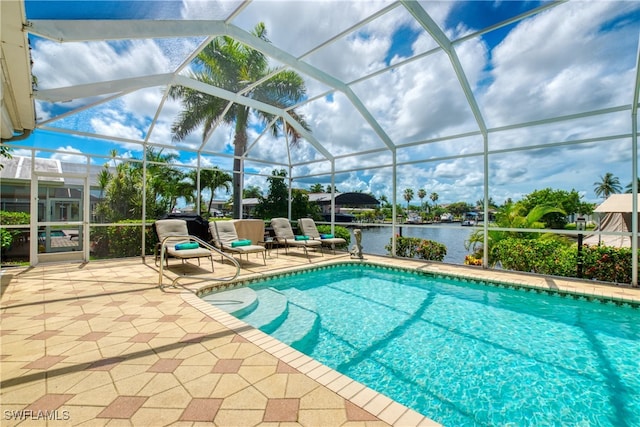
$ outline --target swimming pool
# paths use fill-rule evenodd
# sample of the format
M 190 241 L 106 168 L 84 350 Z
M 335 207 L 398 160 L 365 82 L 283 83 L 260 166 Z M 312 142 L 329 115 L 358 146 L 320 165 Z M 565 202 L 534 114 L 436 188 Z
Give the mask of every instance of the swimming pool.
M 640 426 L 640 333 L 636 330 L 640 320 L 640 309 L 611 302 L 592 302 L 570 296 L 515 289 L 370 265 L 337 265 L 255 282 L 247 287 L 226 292 L 244 292 L 246 304 L 227 311 L 334 369 L 447 426 L 474 425 L 545 425 Z M 245 297 L 253 291 L 258 300 Z

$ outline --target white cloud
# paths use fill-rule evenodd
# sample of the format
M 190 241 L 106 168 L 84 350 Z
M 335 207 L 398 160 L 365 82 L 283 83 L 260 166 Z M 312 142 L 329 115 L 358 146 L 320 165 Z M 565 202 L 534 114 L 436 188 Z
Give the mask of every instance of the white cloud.
M 636 2 L 568 2 L 516 24 L 500 44 L 492 49 L 482 37 L 454 45 L 488 128 L 631 103 L 638 39 L 636 25 L 605 25 L 628 12 L 640 10 Z M 400 144 L 479 130 L 449 56 L 440 51 L 357 83 L 351 88 L 394 143 Z M 34 44 L 34 71 L 43 89 L 165 72 L 184 60 L 184 52 L 198 44 L 196 39 L 162 41 L 142 40 L 112 43 L 100 42 L 59 44 L 41 39 Z M 574 188 L 588 195 L 597 176 L 609 171 L 621 175 L 621 182 L 630 177 L 629 138 L 620 141 L 602 142 L 552 150 L 520 151 L 494 155 L 489 158 L 491 194 L 495 201 L 532 191 L 540 185 Z M 339 172 L 362 168 L 367 170 L 343 173 L 337 185 L 341 191 L 360 190 L 391 196 L 391 168 L 376 169 L 376 160 L 389 164 L 389 152 L 355 157 L 357 152 L 386 146 L 380 137 L 346 96 L 338 90 L 328 98 L 318 99 L 299 108 L 312 127 L 313 136 L 333 155 L 351 155 L 338 160 Z M 274 47 L 298 57 L 390 3 L 386 2 L 286 1 L 252 1 L 231 23 L 249 31 L 258 21 L 264 21 Z M 429 159 L 482 150 L 482 136 L 399 149 L 398 162 L 426 161 L 400 167 L 398 189 L 423 187 L 439 193 L 444 201 L 475 201 L 483 196 L 483 156 L 431 163 Z M 394 10 L 302 59 L 333 76 L 352 81 L 384 66 L 395 33 L 402 25 L 420 28 L 400 3 Z M 98 133 L 133 140 L 143 140 L 163 96 L 163 88 L 151 88 L 131 93 L 119 102 L 93 110 L 90 119 L 67 120 L 71 125 L 90 127 Z M 490 134 L 488 144 L 494 150 L 631 132 L 628 111 L 616 115 Z M 284 139 L 262 134 L 249 157 L 286 163 L 290 154 L 295 164 L 324 158 L 308 141 L 289 150 Z M 184 17 L 216 19 L 229 13 L 238 3 L 210 2 L 186 1 L 182 11 Z M 183 107 L 178 102 L 166 100 L 151 136 L 152 143 L 171 144 L 171 125 Z M 205 148 L 211 151 L 206 164 L 230 165 L 228 157 L 213 160 L 216 153 L 232 153 L 233 129 L 223 124 L 213 133 Z M 422 2 L 437 23 L 456 22 L 449 15 L 454 8 L 452 2 Z M 295 167 L 294 175 L 319 174 L 317 180 L 327 180 L 330 165 L 327 161 Z M 436 44 L 424 30 L 412 45 L 414 52 L 425 52 Z M 304 75 L 311 96 L 329 90 L 328 84 Z M 471 31 L 463 22 L 442 30 L 452 38 Z M 185 146 L 199 147 L 203 136 L 198 129 L 182 141 Z M 264 186 L 266 181 L 262 176 L 248 176 L 244 184 Z M 54 114 L 48 105 L 38 105 L 38 116 L 46 118 Z M 251 167 L 268 176 L 274 167 L 257 163 Z M 249 131 L 249 146 L 260 135 L 253 127 Z M 177 58 L 167 56 L 174 50 Z
M 64 147 L 58 147 L 59 152 L 52 154 L 51 158 L 54 159 L 62 161 L 60 162 L 73 163 L 85 163 L 87 158 L 83 155 L 81 150 L 71 146 Z

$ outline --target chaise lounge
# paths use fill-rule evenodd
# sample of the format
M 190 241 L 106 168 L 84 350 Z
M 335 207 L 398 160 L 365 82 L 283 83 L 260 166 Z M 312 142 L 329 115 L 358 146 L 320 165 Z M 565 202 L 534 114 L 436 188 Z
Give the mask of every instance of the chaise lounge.
M 159 242 L 156 247 L 155 256 L 156 266 L 159 260 L 164 259 L 167 267 L 169 266 L 168 261 L 168 256 L 180 259 L 184 263 L 186 260 L 194 258 L 198 259 L 198 265 L 200 265 L 200 258 L 209 258 L 211 261 L 212 271 L 214 271 L 213 260 L 213 256 L 212 251 L 199 245 L 197 237 L 189 235 L 187 221 L 180 219 L 164 219 L 155 221 L 154 225 Z
M 298 236 L 294 235 L 290 222 L 287 218 L 273 218 L 271 221 L 271 227 L 273 228 L 276 242 L 285 246 L 285 253 L 288 253 L 288 247 L 297 247 L 303 249 L 309 261 L 311 261 L 308 251 L 309 248 L 319 248 L 322 255 L 323 255 L 321 248 L 322 244 L 320 240 L 315 240 L 307 236 Z
M 342 238 L 336 237 L 332 235 L 321 235 L 318 230 L 314 220 L 311 218 L 302 218 L 298 220 L 298 227 L 301 233 L 310 237 L 315 240 L 319 240 L 323 246 L 327 246 L 331 248 L 335 255 L 335 245 L 346 245 L 346 240 Z
M 248 255 L 252 253 L 262 253 L 263 262 L 266 266 L 266 249 L 264 246 L 255 244 L 252 240 L 244 238 L 240 238 L 237 233 L 235 221 L 227 220 L 229 221 L 212 221 L 209 225 L 211 234 L 213 237 L 214 246 L 225 252 L 233 254 L 239 254 L 242 261 L 242 254 L 247 255 L 248 262 Z

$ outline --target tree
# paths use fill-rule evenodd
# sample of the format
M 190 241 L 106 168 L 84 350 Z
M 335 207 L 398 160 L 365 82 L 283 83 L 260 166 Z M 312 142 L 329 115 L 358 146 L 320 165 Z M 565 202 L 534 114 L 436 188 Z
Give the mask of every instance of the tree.
M 116 222 L 124 219 L 141 218 L 143 210 L 143 162 L 134 160 L 127 162 L 117 163 L 115 159 L 117 155 L 116 151 L 112 150 L 111 155 L 113 159 L 114 166 L 112 170 L 108 170 L 106 166 L 99 174 L 99 185 L 104 198 L 98 205 L 97 214 L 108 222 Z M 146 218 L 156 218 L 162 216 L 174 208 L 178 199 L 184 196 L 189 202 L 193 200 L 192 185 L 185 178 L 185 174 L 179 169 L 170 164 L 177 156 L 173 154 L 163 154 L 162 150 L 156 151 L 150 148 L 146 153 L 147 166 L 146 181 Z
M 496 209 L 498 207 L 494 200 L 493 201 L 492 197 L 489 197 L 488 203 L 488 207 L 492 209 Z M 477 201 L 476 202 L 476 206 L 483 208 L 484 206 L 484 198 L 482 198 Z
M 4 157 L 8 159 L 9 159 L 13 158 L 10 152 L 11 151 L 11 147 L 10 147 L 3 143 L 4 144 L 0 144 L 0 157 Z M 4 166 L 1 162 L 0 165 L 0 171 Z
M 439 196 L 436 192 L 432 192 L 429 197 L 430 197 L 430 199 L 434 204 L 434 206 L 436 202 L 439 198 Z
M 625 187 L 626 193 L 632 193 L 633 189 L 633 182 L 631 182 Z M 638 178 L 637 179 L 638 184 L 637 188 L 639 189 L 640 192 L 640 177 Z
M 228 193 L 231 187 L 232 178 L 230 174 L 222 171 L 219 168 L 215 167 L 212 169 L 204 169 L 200 170 L 200 183 L 201 191 L 209 188 L 210 194 L 207 211 L 207 214 L 210 214 L 213 204 L 215 193 L 218 189 L 223 189 Z M 193 170 L 189 177 L 193 180 L 195 186 L 197 175 L 197 171 Z
M 260 188 L 257 186 L 250 186 L 244 189 L 243 190 L 243 198 L 259 198 L 262 196 L 262 192 Z
M 496 222 L 489 227 L 531 229 L 540 229 L 545 227 L 541 220 L 545 215 L 554 212 L 564 215 L 567 213 L 556 207 L 552 206 L 537 206 L 530 210 L 526 216 L 521 215 L 521 208 L 513 203 L 507 203 L 496 213 Z M 531 233 L 512 231 L 501 231 L 488 229 L 488 254 L 489 266 L 493 267 L 499 260 L 491 249 L 500 241 L 507 238 L 537 239 L 540 238 L 559 238 L 555 236 L 547 236 L 542 233 Z M 484 241 L 483 230 L 476 230 L 470 235 L 469 239 L 465 244 L 465 248 L 474 250 L 474 256 L 478 258 L 482 258 L 482 253 Z
M 313 193 L 322 193 L 324 190 L 323 185 L 319 183 L 318 183 L 311 185 L 310 192 Z
M 404 190 L 403 198 L 407 201 L 407 209 L 409 209 L 409 202 L 413 199 L 414 195 L 414 193 L 412 189 L 408 188 Z
M 608 172 L 605 175 L 600 177 L 600 181 L 594 182 L 594 190 L 595 194 L 599 197 L 603 197 L 605 200 L 612 194 L 621 192 L 621 185 L 618 177 L 614 176 L 612 173 Z
M 292 189 L 292 198 L 291 205 L 292 219 L 305 218 L 310 217 L 316 220 L 321 220 L 322 218 L 320 208 L 317 203 L 309 201 L 308 193 L 299 189 Z
M 426 197 L 426 191 L 423 189 L 419 189 L 417 193 L 418 197 L 420 200 L 421 207 L 424 207 L 423 202 L 424 197 Z
M 264 54 L 226 36 L 220 36 L 213 39 L 198 55 L 195 60 L 197 71 L 191 72 L 190 77 L 198 81 L 218 87 L 234 93 L 242 92 L 243 96 L 281 108 L 291 107 L 305 97 L 306 90 L 303 78 L 293 71 L 288 70 L 282 71 L 262 81 L 275 71 L 268 66 L 268 61 Z M 272 135 L 277 136 L 282 128 L 290 137 L 291 144 L 295 146 L 301 136 L 292 126 L 277 119 L 271 114 L 209 95 L 187 87 L 175 86 L 170 89 L 170 97 L 182 100 L 183 110 L 172 125 L 173 141 L 180 141 L 202 125 L 204 142 L 219 122 L 235 125 L 234 144 L 233 203 L 233 217 L 239 219 L 242 194 L 242 183 L 243 159 L 247 146 L 247 131 L 252 111 L 265 125 L 270 124 Z M 258 23 L 253 31 L 253 35 L 264 41 L 269 42 L 264 23 Z M 287 109 L 288 114 L 306 130 L 311 130 L 303 117 L 294 109 Z
M 175 207 L 179 198 L 184 197 L 189 201 L 193 200 L 192 186 L 185 180 L 186 176 L 185 173 L 170 164 L 180 157 L 175 153 L 163 154 L 163 148 L 157 151 L 153 149 L 146 150 L 147 170 L 146 178 L 147 182 L 146 188 L 147 217 L 151 217 L 156 218 L 172 211 Z M 142 164 L 136 162 L 131 165 L 142 177 Z
M 97 179 L 97 183 L 100 190 L 100 194 L 99 197 L 102 201 L 103 195 L 104 197 L 104 192 L 112 176 L 112 175 L 108 168 L 107 164 L 104 165 L 104 166 L 98 174 Z
M 267 178 L 269 189 L 266 197 L 260 197 L 258 205 L 256 207 L 255 213 L 257 217 L 265 219 L 277 217 L 288 217 L 288 190 L 285 181 L 287 174 L 283 168 L 279 170 L 273 170 L 271 177 Z
M 331 193 L 332 192 L 332 188 L 331 184 L 327 184 L 325 192 L 327 193 Z M 339 191 L 335 185 L 334 184 L 333 188 L 335 191 L 335 193 L 338 193 Z
M 520 201 L 516 203 L 515 207 L 521 216 L 525 216 L 537 206 L 549 206 L 559 208 L 558 212 L 549 212 L 541 219 L 547 228 L 562 229 L 567 225 L 566 215 L 571 213 L 586 214 L 590 214 L 593 210 L 593 205 L 582 201 L 582 197 L 577 191 L 573 189 L 569 192 L 564 190 L 554 190 L 550 188 L 537 190 L 527 195 Z
M 452 214 L 457 217 L 459 217 L 472 210 L 473 208 L 469 203 L 465 202 L 455 202 L 453 203 L 452 203 L 447 206 L 447 210 Z

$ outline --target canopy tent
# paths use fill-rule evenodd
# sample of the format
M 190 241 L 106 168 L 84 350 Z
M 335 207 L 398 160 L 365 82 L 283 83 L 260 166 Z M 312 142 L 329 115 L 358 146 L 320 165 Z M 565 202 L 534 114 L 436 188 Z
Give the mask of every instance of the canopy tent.
M 632 194 L 612 194 L 603 203 L 596 207 L 594 211 L 599 216 L 598 225 L 595 230 L 596 231 L 607 233 L 628 233 L 628 235 L 618 234 L 596 234 L 590 235 L 584 239 L 584 244 L 595 245 L 602 245 L 614 247 L 631 247 L 632 215 Z M 640 202 L 638 206 L 640 209 Z

